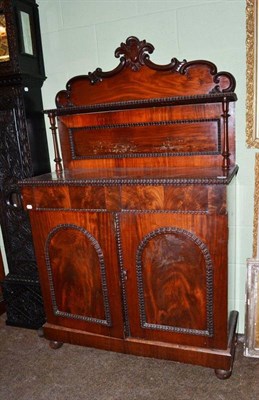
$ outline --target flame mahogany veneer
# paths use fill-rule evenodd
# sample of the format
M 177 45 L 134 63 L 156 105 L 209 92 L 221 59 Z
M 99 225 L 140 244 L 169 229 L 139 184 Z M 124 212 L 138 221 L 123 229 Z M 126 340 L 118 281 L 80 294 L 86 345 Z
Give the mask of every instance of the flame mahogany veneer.
M 168 65 L 159 65 L 152 62 L 149 55 L 154 51 L 153 45 L 130 36 L 114 53 L 121 60 L 114 70 L 105 73 L 99 68 L 91 74 L 73 77 L 56 97 L 56 109 L 46 111 L 49 115 L 55 150 L 56 172 L 22 181 L 23 204 L 29 211 L 47 319 L 43 333 L 55 349 L 65 342 L 144 356 L 164 358 L 213 368 L 220 379 L 231 376 L 236 340 L 237 311 L 228 312 L 228 229 L 231 206 L 229 192 L 238 169 L 235 163 L 235 79 L 229 72 L 218 72 L 214 64 L 205 60 L 179 62 L 174 57 Z M 58 147 L 57 131 L 59 132 L 63 161 Z

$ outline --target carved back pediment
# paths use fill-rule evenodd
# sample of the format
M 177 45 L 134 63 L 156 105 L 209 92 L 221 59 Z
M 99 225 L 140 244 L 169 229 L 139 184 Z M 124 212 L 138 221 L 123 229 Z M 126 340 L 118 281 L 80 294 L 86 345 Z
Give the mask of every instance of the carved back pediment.
M 150 57 L 154 50 L 154 46 L 144 40 L 139 40 L 136 36 L 131 36 L 115 50 L 115 57 L 120 59 L 119 64 L 112 70 L 104 72 L 101 68 L 97 68 L 94 72 L 90 72 L 86 75 L 75 76 L 67 82 L 66 89 L 59 92 L 56 97 L 56 104 L 58 108 L 69 107 L 77 107 L 108 103 L 120 103 L 128 101 L 137 101 L 149 99 L 174 98 L 190 96 L 203 96 L 205 95 L 214 96 L 233 93 L 235 89 L 235 79 L 232 74 L 225 72 L 218 72 L 216 65 L 209 61 L 204 60 L 186 61 L 187 60 L 180 61 L 176 58 L 172 58 L 168 64 L 160 65 L 153 62 Z

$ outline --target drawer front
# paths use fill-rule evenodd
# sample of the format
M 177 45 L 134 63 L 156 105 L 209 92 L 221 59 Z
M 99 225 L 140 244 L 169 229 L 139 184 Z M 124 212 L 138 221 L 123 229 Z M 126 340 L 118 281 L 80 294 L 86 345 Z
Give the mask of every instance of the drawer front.
M 93 210 L 116 211 L 120 208 L 120 191 L 119 187 L 89 186 L 77 186 L 67 185 L 65 186 L 56 186 L 26 187 L 22 188 L 24 206 L 28 208 L 44 209 L 85 210 Z
M 22 187 L 24 206 L 28 208 L 45 209 L 82 210 L 89 210 L 119 212 L 120 210 L 127 211 L 135 210 L 185 212 L 197 213 L 222 214 L 226 214 L 226 187 L 223 185 L 196 185 L 162 186 L 128 185 L 116 186 L 78 186 L 67 185 L 63 186 L 48 186 L 26 187 Z
M 177 212 L 218 213 L 225 213 L 226 209 L 225 190 L 224 186 L 219 185 L 215 186 L 203 185 L 183 185 L 179 186 L 124 186 L 121 190 L 121 194 L 122 210 L 168 210 Z

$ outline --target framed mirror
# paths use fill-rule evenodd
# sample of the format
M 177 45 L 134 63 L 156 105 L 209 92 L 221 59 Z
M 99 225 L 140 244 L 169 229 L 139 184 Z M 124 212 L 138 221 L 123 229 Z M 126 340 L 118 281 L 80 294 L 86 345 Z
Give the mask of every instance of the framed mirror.
M 246 139 L 248 147 L 259 148 L 259 92 L 258 81 L 259 77 L 258 66 L 258 51 L 259 53 L 258 44 L 259 43 L 258 36 L 258 0 L 246 0 L 246 72 L 246 84 L 247 88 L 246 101 Z

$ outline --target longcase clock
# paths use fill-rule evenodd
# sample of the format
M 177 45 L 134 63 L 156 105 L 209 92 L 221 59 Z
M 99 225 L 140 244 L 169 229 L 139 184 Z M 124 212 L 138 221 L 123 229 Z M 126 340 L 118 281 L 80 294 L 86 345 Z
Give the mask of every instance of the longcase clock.
M 17 182 L 22 179 L 50 171 L 48 151 L 42 104 L 41 87 L 46 78 L 44 68 L 39 22 L 38 6 L 34 0 L 0 0 L 0 88 L 1 92 L 0 101 L 0 219 L 9 271 L 3 282 L 2 287 L 6 308 L 7 317 L 6 324 L 37 329 L 42 325 L 45 319 L 36 263 L 32 241 L 30 225 L 27 214 L 21 207 L 21 197 Z

